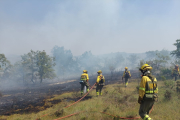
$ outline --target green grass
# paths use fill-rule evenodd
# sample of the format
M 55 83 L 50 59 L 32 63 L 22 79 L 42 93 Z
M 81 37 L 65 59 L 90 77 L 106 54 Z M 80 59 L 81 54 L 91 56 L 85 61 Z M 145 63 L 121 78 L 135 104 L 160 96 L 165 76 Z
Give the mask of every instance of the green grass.
M 71 114 L 81 111 L 86 111 L 82 113 L 72 116 L 68 118 L 65 118 L 65 120 L 113 120 L 113 117 L 111 116 L 100 113 L 102 111 L 103 113 L 103 111 L 110 114 L 122 117 L 138 117 L 139 104 L 137 103 L 138 95 L 136 87 L 137 86 L 137 82 L 131 82 L 126 89 L 123 84 L 116 84 L 106 85 L 103 89 L 103 95 L 98 97 L 96 97 L 96 93 L 94 88 L 90 93 L 89 96 L 92 96 L 92 98 L 87 100 L 81 101 L 74 105 L 69 107 L 70 108 L 63 108 L 66 106 L 71 104 L 76 101 L 68 101 L 63 98 L 69 98 L 80 97 L 77 95 L 81 93 L 73 92 L 65 93 L 61 95 L 57 95 L 53 97 L 55 98 L 48 99 L 46 105 L 50 101 L 54 99 L 60 99 L 64 100 L 61 103 L 57 104 L 52 107 L 37 113 L 24 114 L 20 115 L 21 114 L 16 114 L 9 116 L 1 116 L 0 119 L 15 120 L 34 120 L 37 118 L 41 118 L 38 120 L 51 120 L 55 119 Z M 179 112 L 180 114 L 180 93 L 176 93 L 175 91 L 176 89 L 170 85 L 165 85 L 163 81 L 158 81 L 159 93 L 159 101 L 155 103 L 154 108 L 150 116 L 156 120 L 176 120 L 180 119 Z M 165 99 L 164 95 L 166 91 L 166 90 L 170 90 L 172 94 L 172 98 L 169 100 Z M 44 117 L 40 117 L 45 114 L 49 114 L 48 115 Z

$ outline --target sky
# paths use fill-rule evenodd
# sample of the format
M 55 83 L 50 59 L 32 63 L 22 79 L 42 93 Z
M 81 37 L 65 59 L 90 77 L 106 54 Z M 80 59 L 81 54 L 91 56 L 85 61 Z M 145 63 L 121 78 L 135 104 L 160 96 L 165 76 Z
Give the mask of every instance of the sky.
M 91 51 L 93 55 L 97 55 L 115 52 L 140 53 L 153 50 L 159 50 L 166 49 L 171 51 L 176 49 L 173 45 L 176 39 L 180 39 L 180 0 L 0 0 L 0 53 L 7 55 L 20 55 L 28 53 L 31 50 L 44 50 L 50 54 L 53 47 L 56 45 L 60 47 L 62 46 L 66 49 L 72 51 L 73 55 L 77 56 L 82 54 L 86 51 Z

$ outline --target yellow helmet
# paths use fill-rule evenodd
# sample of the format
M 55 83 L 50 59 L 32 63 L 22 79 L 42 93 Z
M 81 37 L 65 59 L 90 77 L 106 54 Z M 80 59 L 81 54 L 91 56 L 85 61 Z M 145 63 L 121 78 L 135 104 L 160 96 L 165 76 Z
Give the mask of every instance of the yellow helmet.
M 125 67 L 125 70 L 129 69 L 127 68 L 129 67 Z
M 87 70 L 83 70 L 83 73 L 87 73 Z
M 143 71 L 147 70 L 151 70 L 153 68 L 149 65 L 147 64 L 143 64 L 145 65 L 141 65 L 143 66 L 139 69 Z
M 97 72 L 99 74 L 103 72 L 100 70 Z

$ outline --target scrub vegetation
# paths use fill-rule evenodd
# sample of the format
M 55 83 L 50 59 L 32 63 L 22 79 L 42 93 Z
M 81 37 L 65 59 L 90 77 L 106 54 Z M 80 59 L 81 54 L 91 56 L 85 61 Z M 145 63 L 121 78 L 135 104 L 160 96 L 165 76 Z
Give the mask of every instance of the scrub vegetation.
M 59 95 L 54 95 L 52 98 L 44 100 L 46 101 L 43 107 L 48 105 L 53 107 L 51 107 L 36 113 L 35 112 L 29 113 L 20 114 L 16 114 L 8 116 L 1 116 L 0 119 L 15 120 L 52 120 L 65 116 L 75 113 L 83 111 L 83 112 L 73 116 L 64 119 L 69 120 L 94 120 L 98 119 L 105 120 L 111 120 L 118 119 L 118 118 L 101 113 L 99 112 L 104 112 L 113 115 L 121 117 L 138 117 L 139 104 L 137 103 L 138 95 L 136 88 L 137 84 L 136 80 L 132 80 L 127 88 L 125 88 L 123 83 L 118 82 L 114 84 L 110 84 L 105 86 L 103 90 L 103 95 L 98 97 L 96 97 L 96 93 L 94 88 L 90 93 L 90 94 L 81 101 L 67 108 L 65 108 L 66 106 L 71 104 L 78 100 L 80 98 L 80 92 L 74 91 L 76 92 L 69 92 Z M 159 91 L 159 98 L 158 102 L 156 102 L 150 115 L 152 118 L 160 120 L 170 120 L 170 119 L 174 120 L 179 119 L 179 115 L 180 109 L 179 111 L 180 103 L 179 105 L 180 99 L 180 95 L 176 90 L 176 83 L 172 84 L 168 86 L 167 85 L 166 81 L 158 81 Z M 57 104 L 52 104 L 52 101 L 58 101 Z M 167 81 L 171 81 L 173 80 L 169 80 Z
M 140 83 L 140 72 L 138 72 L 138 68 L 147 62 L 153 68 L 152 73 L 158 80 L 159 96 L 159 101 L 155 105 L 153 111 L 150 116 L 156 119 L 161 120 L 179 119 L 178 115 L 180 112 L 179 108 L 180 94 L 179 95 L 180 87 L 180 81 L 175 82 L 172 78 L 172 70 L 175 65 L 180 65 L 180 58 L 179 54 L 180 44 L 180 38 L 173 44 L 177 49 L 171 52 L 166 50 L 157 51 L 150 51 L 140 54 L 111 53 L 111 54 L 95 56 L 89 50 L 79 56 L 73 56 L 70 50 L 67 50 L 63 47 L 55 46 L 52 50 L 51 55 L 49 55 L 44 51 L 31 51 L 21 56 L 21 60 L 13 64 L 8 60 L 4 54 L 0 54 L 0 91 L 1 89 L 0 95 L 3 108 L 1 107 L 1 111 L 6 113 L 2 113 L 0 119 L 17 120 L 51 120 L 82 111 L 84 112 L 64 119 L 71 120 L 91 120 L 100 119 L 105 120 L 118 119 L 118 118 L 101 113 L 104 112 L 117 116 L 130 118 L 139 116 L 138 115 L 139 104 L 137 103 L 139 83 Z M 96 80 L 96 71 L 102 70 L 106 80 L 106 85 L 103 89 L 103 96 L 96 97 L 95 88 L 81 101 L 74 105 L 67 108 L 63 108 L 65 107 L 81 98 L 80 93 L 80 88 L 78 85 L 80 75 L 85 68 L 87 70 L 90 77 L 90 85 L 94 84 Z M 131 82 L 126 89 L 121 81 L 122 73 L 125 66 L 127 65 L 132 75 Z M 5 93 L 11 92 L 13 89 L 18 91 L 14 97 Z M 64 84 L 58 82 L 64 82 L 69 79 L 75 80 L 71 83 Z M 60 87 L 54 84 L 62 84 Z M 6 112 L 7 110 L 11 111 Z M 57 88 L 61 87 L 61 89 Z

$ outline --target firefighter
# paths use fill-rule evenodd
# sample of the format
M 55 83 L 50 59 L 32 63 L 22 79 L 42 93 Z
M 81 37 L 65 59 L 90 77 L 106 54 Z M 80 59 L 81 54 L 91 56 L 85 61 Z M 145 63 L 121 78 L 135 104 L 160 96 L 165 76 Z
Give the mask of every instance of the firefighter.
M 89 87 L 88 83 L 89 79 L 88 72 L 87 70 L 83 70 L 83 74 L 81 76 L 81 82 L 80 80 L 81 88 L 81 96 L 83 94 L 83 90 L 86 85 L 87 93 L 89 91 Z
M 130 71 L 128 71 L 128 67 L 125 67 L 125 70 L 123 74 L 122 81 L 124 77 L 125 79 L 125 86 L 126 88 L 128 84 L 128 80 L 131 76 Z
M 102 95 L 102 89 L 105 84 L 105 78 L 102 74 L 102 71 L 100 70 L 96 73 L 98 73 L 96 84 L 96 95 L 99 96 L 99 94 Z
M 180 74 L 179 70 L 179 66 L 177 65 L 175 65 L 175 67 L 172 72 L 172 77 L 175 77 L 175 82 L 177 79 L 177 78 Z
M 141 82 L 139 88 L 139 95 L 138 102 L 140 105 L 139 114 L 143 120 L 152 120 L 149 116 L 149 112 L 152 108 L 152 105 L 153 107 L 155 101 L 157 101 L 158 95 L 157 97 L 158 90 L 156 77 L 155 79 L 154 75 L 153 77 L 151 73 L 152 67 L 150 65 L 146 64 L 145 64 L 139 69 L 142 73 L 142 77 Z

